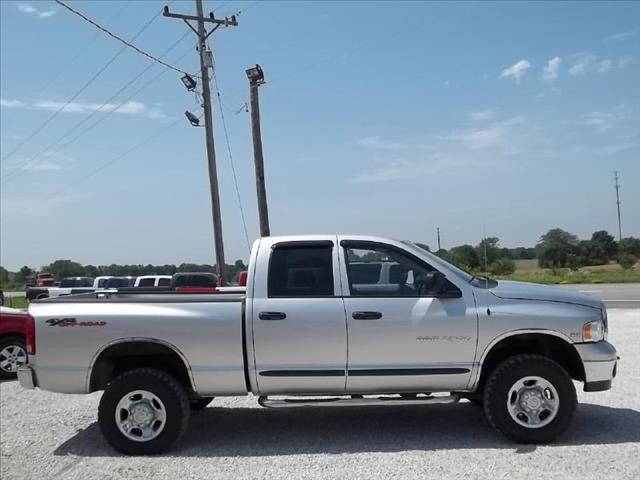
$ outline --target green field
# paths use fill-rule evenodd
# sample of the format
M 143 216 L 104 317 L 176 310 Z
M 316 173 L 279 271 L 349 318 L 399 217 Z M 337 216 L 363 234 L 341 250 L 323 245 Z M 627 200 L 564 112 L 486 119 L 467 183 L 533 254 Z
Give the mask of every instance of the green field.
M 622 269 L 617 263 L 613 263 L 605 265 L 583 267 L 576 271 L 572 271 L 566 268 L 553 270 L 549 269 L 543 269 L 538 266 L 537 260 L 534 259 L 530 260 L 516 260 L 516 270 L 514 274 L 503 276 L 498 276 L 495 278 L 546 284 L 573 284 L 596 283 L 640 283 L 640 270 L 637 264 L 634 269 L 626 270 Z
M 20 309 L 26 308 L 28 304 L 27 303 L 26 297 L 5 297 L 4 307 L 18 308 L 22 308 Z

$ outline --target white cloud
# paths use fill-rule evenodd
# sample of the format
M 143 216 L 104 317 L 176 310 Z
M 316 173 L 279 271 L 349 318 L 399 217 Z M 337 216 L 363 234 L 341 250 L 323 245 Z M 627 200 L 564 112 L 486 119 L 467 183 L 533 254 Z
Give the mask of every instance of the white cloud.
M 593 111 L 583 116 L 580 122 L 583 125 L 591 127 L 600 132 L 607 132 L 614 129 L 619 124 L 629 122 L 630 112 L 622 106 L 608 111 Z
M 495 116 L 494 112 L 491 110 L 485 110 L 481 111 L 471 112 L 469 114 L 470 119 L 476 121 L 485 121 L 492 120 Z
M 543 75 L 543 79 L 548 81 L 552 81 L 558 79 L 560 67 L 562 62 L 561 58 L 556 56 L 548 61 L 544 68 Z
M 443 84 L 444 87 L 448 89 L 449 88 L 451 87 L 451 82 L 448 80 L 446 80 Z
M 635 36 L 640 32 L 640 28 L 635 28 L 630 30 L 617 33 L 604 38 L 603 41 L 606 42 L 612 42 L 626 40 Z
M 60 164 L 53 162 L 49 161 L 39 162 L 40 163 L 28 164 L 23 166 L 23 170 L 32 171 L 46 171 L 59 170 L 63 168 Z
M 528 61 L 524 59 L 517 62 L 511 66 L 504 69 L 501 73 L 500 78 L 513 78 L 518 85 L 521 79 L 525 74 L 527 70 L 532 66 Z
M 378 136 L 370 136 L 357 140 L 357 142 L 356 143 L 361 146 L 376 146 L 380 144 L 380 137 Z
M 18 100 L 0 99 L 0 106 L 7 108 L 16 108 L 37 110 L 56 111 L 62 109 L 60 113 L 79 113 L 86 114 L 99 111 L 102 112 L 110 112 L 141 116 L 153 119 L 165 117 L 157 108 L 151 108 L 141 102 L 135 101 L 128 101 L 121 105 L 112 103 L 103 104 L 95 103 L 71 102 L 65 106 L 65 102 L 47 100 L 28 103 Z
M 608 59 L 603 59 L 605 60 L 601 60 L 598 64 L 598 68 L 597 69 L 598 73 L 606 73 L 610 71 L 612 69 L 613 65 L 613 61 Z
M 54 15 L 57 12 L 54 10 L 41 10 L 28 3 L 17 3 L 17 7 L 20 12 L 30 15 L 33 15 L 39 18 L 48 18 Z
M 18 100 L 10 100 L 2 98 L 0 98 L 0 107 L 11 108 L 25 108 L 25 104 L 22 102 Z
M 630 56 L 621 57 L 617 62 L 609 58 L 604 58 L 600 59 L 595 55 L 588 53 L 580 53 L 571 56 L 574 60 L 573 64 L 568 71 L 571 76 L 578 76 L 595 73 L 604 74 L 611 72 L 614 68 L 621 69 L 626 68 L 631 60 Z
M 632 57 L 627 55 L 627 56 L 622 57 L 618 60 L 617 65 L 618 69 L 623 69 L 627 67 L 631 62 L 632 61 Z

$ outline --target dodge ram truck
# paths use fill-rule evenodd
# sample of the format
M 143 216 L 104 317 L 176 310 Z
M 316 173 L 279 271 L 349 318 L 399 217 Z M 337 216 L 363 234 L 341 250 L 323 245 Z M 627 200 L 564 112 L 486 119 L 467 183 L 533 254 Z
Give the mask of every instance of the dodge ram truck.
M 542 443 L 553 441 L 569 427 L 577 402 L 574 379 L 588 392 L 609 390 L 617 369 L 616 349 L 607 341 L 607 312 L 601 300 L 565 289 L 472 276 L 413 243 L 374 237 L 340 235 L 265 237 L 253 243 L 246 292 L 200 294 L 113 292 L 92 293 L 31 302 L 25 340 L 29 362 L 17 371 L 22 387 L 81 394 L 104 390 L 98 409 L 98 423 L 105 438 L 112 447 L 127 454 L 153 454 L 169 449 L 186 431 L 191 410 L 203 408 L 216 396 L 257 395 L 260 406 L 274 408 L 333 406 L 444 404 L 465 399 L 482 406 L 491 426 L 515 442 Z M 375 264 L 365 275 L 363 263 Z

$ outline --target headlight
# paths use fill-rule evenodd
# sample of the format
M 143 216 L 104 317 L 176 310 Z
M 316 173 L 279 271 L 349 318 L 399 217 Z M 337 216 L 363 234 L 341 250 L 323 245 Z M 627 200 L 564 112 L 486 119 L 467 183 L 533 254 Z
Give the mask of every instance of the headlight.
M 605 330 L 602 321 L 598 320 L 584 324 L 582 330 L 583 342 L 596 342 L 600 341 L 604 339 Z

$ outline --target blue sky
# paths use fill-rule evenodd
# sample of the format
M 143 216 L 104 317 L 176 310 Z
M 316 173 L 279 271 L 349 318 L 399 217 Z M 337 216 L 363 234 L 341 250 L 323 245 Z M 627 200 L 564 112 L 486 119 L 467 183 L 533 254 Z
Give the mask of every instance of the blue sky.
M 242 108 L 249 94 L 244 69 L 258 62 L 263 66 L 268 83 L 261 88 L 261 113 L 272 234 L 348 232 L 417 240 L 435 246 L 435 227 L 441 228 L 443 247 L 477 242 L 484 236 L 498 236 L 504 246 L 532 245 L 548 228 L 561 227 L 585 238 L 598 229 L 617 230 L 612 171 L 620 170 L 623 235 L 640 236 L 640 2 L 577 3 L 263 2 L 205 2 L 205 8 L 223 16 L 241 10 L 239 27 L 218 30 L 210 39 L 250 242 L 258 233 L 249 115 Z M 112 100 L 108 100 L 150 64 L 146 58 L 129 49 L 118 57 L 70 105 L 16 152 L 9 154 L 94 76 L 121 49 L 121 45 L 52 2 L 0 2 L 2 191 L 1 263 L 12 270 L 26 264 L 35 268 L 61 257 L 92 264 L 214 262 L 203 129 L 189 127 L 183 110 L 200 111 L 194 96 L 184 89 L 177 73 L 164 70 L 156 64 Z M 218 105 L 215 127 L 227 262 L 249 257 Z M 68 3 L 128 39 L 135 35 L 165 3 L 153 1 L 73 2 Z M 158 57 L 187 32 L 183 22 L 159 17 L 133 42 Z M 190 72 L 198 69 L 193 37 L 189 34 L 162 59 Z M 194 2 L 176 1 L 171 6 L 172 11 L 195 12 Z M 76 134 L 99 120 L 96 126 L 65 146 Z M 152 136 L 149 141 L 127 155 L 121 155 Z M 55 143 L 85 119 L 86 123 Z

